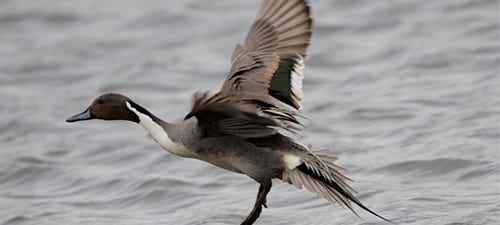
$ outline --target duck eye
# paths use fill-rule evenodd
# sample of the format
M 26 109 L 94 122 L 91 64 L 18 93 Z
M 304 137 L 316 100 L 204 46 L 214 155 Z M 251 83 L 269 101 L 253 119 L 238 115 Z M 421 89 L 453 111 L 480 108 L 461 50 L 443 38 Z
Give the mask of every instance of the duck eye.
M 102 105 L 103 103 L 104 105 L 104 100 L 100 99 L 97 101 L 97 103 Z

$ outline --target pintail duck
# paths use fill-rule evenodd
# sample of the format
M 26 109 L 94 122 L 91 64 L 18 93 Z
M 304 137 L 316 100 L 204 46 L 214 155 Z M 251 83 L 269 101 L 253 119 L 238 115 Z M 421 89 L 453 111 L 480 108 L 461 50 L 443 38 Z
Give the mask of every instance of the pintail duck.
M 333 162 L 338 158 L 328 154 L 328 150 L 314 151 L 308 146 L 283 134 L 283 130 L 296 131 L 300 126 L 299 118 L 302 98 L 303 61 L 310 42 L 312 31 L 312 21 L 307 3 L 303 0 L 264 0 L 255 22 L 253 23 L 243 45 L 237 45 L 232 56 L 232 67 L 219 92 L 212 96 L 205 93 L 194 94 L 194 102 L 191 110 L 180 123 L 170 123 L 164 121 L 126 96 L 115 93 L 109 93 L 98 96 L 85 111 L 66 120 L 72 122 L 93 119 L 133 121 L 143 126 L 158 144 L 168 151 L 178 156 L 199 159 L 230 171 L 247 175 L 260 184 L 253 209 L 241 224 L 246 225 L 254 223 L 262 211 L 262 206 L 266 207 L 266 197 L 272 186 L 271 180 L 276 178 L 294 185 L 298 188 L 304 187 L 308 190 L 332 203 L 337 203 L 352 210 L 351 202 L 381 219 L 386 219 L 367 208 L 354 195 L 355 191 L 347 183 L 350 179 L 342 174 L 342 169 Z

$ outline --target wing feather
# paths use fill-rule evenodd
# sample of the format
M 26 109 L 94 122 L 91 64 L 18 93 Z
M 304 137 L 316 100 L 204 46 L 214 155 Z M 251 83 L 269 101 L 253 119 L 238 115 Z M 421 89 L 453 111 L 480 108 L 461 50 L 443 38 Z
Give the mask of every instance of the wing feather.
M 276 133 L 276 127 L 287 129 L 291 131 L 295 127 L 290 127 L 283 121 L 294 117 L 293 116 L 284 114 L 277 116 L 271 116 L 265 112 L 265 106 L 259 105 L 254 103 L 218 93 L 210 97 L 207 93 L 195 93 L 191 112 L 186 115 L 184 119 L 188 119 L 194 116 L 198 119 L 198 125 L 204 132 L 206 136 L 220 136 L 233 135 L 245 138 L 252 138 L 265 137 Z

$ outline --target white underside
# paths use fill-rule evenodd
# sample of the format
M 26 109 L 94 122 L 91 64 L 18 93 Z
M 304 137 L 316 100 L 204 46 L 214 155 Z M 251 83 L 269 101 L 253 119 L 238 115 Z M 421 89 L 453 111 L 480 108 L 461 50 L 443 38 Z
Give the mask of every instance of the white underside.
M 190 149 L 180 143 L 175 142 L 171 139 L 166 131 L 158 124 L 152 120 L 152 118 L 138 111 L 138 110 L 131 106 L 129 102 L 125 102 L 129 110 L 130 110 L 138 116 L 140 121 L 139 124 L 145 128 L 157 143 L 170 153 L 184 157 L 188 157 L 192 158 L 196 157 L 196 153 Z

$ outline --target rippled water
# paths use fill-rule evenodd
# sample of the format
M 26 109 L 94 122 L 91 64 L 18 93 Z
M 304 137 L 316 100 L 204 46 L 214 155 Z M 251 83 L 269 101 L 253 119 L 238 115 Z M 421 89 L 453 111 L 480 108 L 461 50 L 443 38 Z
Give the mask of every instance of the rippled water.
M 59 0 L 2 0 L 0 7 L 0 224 L 235 224 L 240 222 L 251 209 L 258 186 L 245 176 L 229 173 L 205 163 L 169 155 L 153 142 L 139 126 L 129 123 L 95 121 L 75 124 L 64 123 L 67 117 L 84 109 L 97 94 L 110 91 L 125 93 L 166 120 L 180 120 L 189 109 L 192 92 L 199 90 L 217 91 L 229 68 L 229 59 L 235 44 L 242 41 L 260 5 L 260 1 L 230 0 L 207 1 L 195 0 L 108 1 L 88 0 L 69 1 Z M 299 138 L 318 147 L 332 147 L 341 165 L 347 168 L 362 201 L 376 212 L 401 224 L 498 224 L 500 220 L 500 8 L 498 0 L 454 0 L 424 1 L 312 0 L 314 23 L 314 37 L 307 61 L 304 112 L 307 127 Z M 268 198 L 268 205 L 257 224 L 387 224 L 359 209 L 362 220 L 338 206 L 332 206 L 308 193 L 277 181 Z

